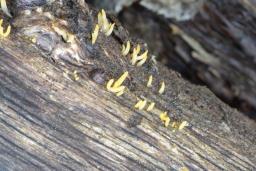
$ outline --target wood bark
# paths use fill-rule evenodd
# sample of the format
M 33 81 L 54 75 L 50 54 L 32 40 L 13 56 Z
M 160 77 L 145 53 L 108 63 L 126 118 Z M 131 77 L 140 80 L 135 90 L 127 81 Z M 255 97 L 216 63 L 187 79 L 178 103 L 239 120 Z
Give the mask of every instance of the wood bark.
M 256 168 L 255 122 L 222 102 L 205 87 L 194 85 L 182 79 L 180 75 L 162 65 L 150 60 L 142 67 L 132 66 L 128 57 L 122 57 L 120 50 L 122 44 L 131 37 L 114 17 L 110 19 L 116 22 L 116 29 L 109 38 L 100 33 L 96 44 L 92 46 L 90 34 L 97 21 L 95 11 L 82 1 L 71 1 L 66 4 L 54 3 L 44 8 L 44 12 L 32 10 L 30 15 L 19 13 L 11 20 L 13 31 L 9 38 L 0 40 L 0 165 L 0 170 L 180 170 L 183 166 L 193 170 L 252 170 Z M 117 78 L 125 71 L 129 71 L 129 79 L 124 82 L 128 89 L 120 98 L 106 90 L 106 82 L 111 78 Z M 165 128 L 159 118 L 159 112 L 167 110 L 172 120 L 187 120 L 190 125 L 183 130 L 174 132 L 170 127 Z M 156 103 L 156 107 L 152 112 L 140 111 L 133 108 L 138 98 L 142 96 Z M 75 35 L 74 43 L 68 43 L 63 40 L 63 36 L 57 33 L 53 25 Z M 158 94 L 159 83 L 164 80 L 166 84 L 166 92 L 162 95 Z M 154 80 L 152 89 L 147 88 L 146 84 L 149 74 L 153 75 Z M 75 81 L 74 70 L 80 79 Z M 143 42 L 132 41 L 133 46 Z M 55 17 L 49 17 L 49 13 L 44 13 L 49 12 Z
M 122 21 L 128 30 L 134 35 L 144 39 L 149 43 L 149 47 L 154 51 L 155 55 L 162 59 L 163 63 L 183 74 L 187 78 L 197 83 L 206 85 L 218 96 L 226 102 L 242 111 L 252 118 L 256 119 L 256 94 L 255 90 L 256 82 L 256 65 L 255 58 L 256 54 L 255 29 L 255 2 L 251 0 L 244 0 L 224 1 L 214 0 L 212 1 L 206 1 L 198 13 L 193 19 L 186 21 L 177 21 L 164 18 L 136 4 L 129 8 L 123 10 L 119 16 Z M 179 26 L 174 33 L 170 27 L 171 25 Z M 138 21 L 136 25 L 130 25 L 134 20 Z

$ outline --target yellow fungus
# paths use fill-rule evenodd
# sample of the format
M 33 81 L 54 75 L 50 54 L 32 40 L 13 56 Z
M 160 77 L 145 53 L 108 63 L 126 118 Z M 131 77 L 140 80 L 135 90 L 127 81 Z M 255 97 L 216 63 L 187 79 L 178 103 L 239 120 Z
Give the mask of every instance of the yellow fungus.
M 106 88 L 107 86 L 107 90 L 111 90 L 112 86 L 113 82 L 114 84 L 114 79 L 110 79 L 107 83 L 107 84 Z
M 92 34 L 92 44 L 95 44 L 96 41 L 98 36 L 99 30 L 99 26 L 100 25 L 96 24 L 95 28 Z
M 137 64 L 138 67 L 143 65 L 146 61 L 148 56 L 147 55 L 148 51 L 146 51 L 143 55 L 143 57 Z
M 2 11 L 7 15 L 7 16 L 12 17 L 7 7 L 6 0 L 1 0 L 0 3 Z
M 105 34 L 106 36 L 110 36 L 113 31 L 115 24 L 115 23 L 111 24 L 110 23 L 108 30 L 106 30 Z
M 108 91 L 115 93 L 116 93 L 117 96 L 121 96 L 123 94 L 126 87 L 121 85 L 123 84 L 122 83 L 124 82 L 128 75 L 128 72 L 127 71 L 123 73 L 117 81 L 116 81 L 113 79 L 111 79 L 108 81 L 106 86 Z
M 167 113 L 168 112 L 164 112 L 160 113 L 160 117 L 159 115 L 161 121 L 164 123 L 165 127 L 169 127 L 168 126 L 170 122 L 170 119 Z
M 133 51 L 132 55 L 131 64 L 133 65 L 137 64 L 135 63 L 138 62 L 137 65 L 138 66 L 142 66 L 146 61 L 148 57 L 148 50 L 147 50 L 142 54 L 139 56 L 138 55 L 141 49 L 140 50 L 140 45 L 136 45 L 138 46 L 134 48 Z
M 37 39 L 36 37 L 33 37 L 30 39 L 32 43 L 36 43 Z
M 137 57 L 137 61 L 140 60 L 147 58 L 148 50 L 146 50 L 142 55 L 138 56 Z
M 138 109 L 141 110 L 143 110 L 145 107 L 147 103 L 147 100 L 143 100 L 143 101 L 139 107 Z
M 101 31 L 106 32 L 106 31 L 109 27 L 109 23 L 107 19 L 106 14 L 104 9 L 102 9 L 98 14 L 98 22 L 99 26 L 101 29 Z
M 103 23 L 102 17 L 102 13 L 100 11 L 97 16 L 98 18 L 98 23 L 99 27 L 102 27 Z
M 147 83 L 147 87 L 152 87 L 153 76 L 151 75 L 150 75 Z
M 155 105 L 155 103 L 153 102 L 151 102 L 147 109 L 147 111 L 149 111 L 153 110 L 153 109 Z
M 120 86 L 125 80 L 128 76 L 129 72 L 128 74 L 128 71 L 127 71 L 123 73 L 118 80 L 114 83 L 113 87 L 116 88 Z
M 141 100 L 137 100 L 139 101 L 135 104 L 134 108 L 139 108 L 139 107 L 142 103 L 144 101 Z
M 166 118 L 164 125 L 165 123 L 165 127 L 169 127 L 168 126 L 170 122 L 170 118 L 168 118 L 170 117 Z
M 135 105 L 134 107 L 140 110 L 143 110 L 145 107 L 147 103 L 147 100 L 139 100 Z
M 133 49 L 133 50 L 131 62 L 132 65 L 135 65 L 137 61 L 137 57 L 140 51 L 140 45 L 136 45 L 138 46 Z
M 106 36 L 110 36 L 114 29 L 115 23 L 112 23 L 112 24 L 108 22 L 108 20 L 106 16 L 105 10 L 103 8 L 98 14 L 98 24 L 101 32 L 103 32 Z
M 188 126 L 188 122 L 186 121 L 182 121 L 178 128 L 180 130 L 181 130 L 185 127 Z
M 119 92 L 115 95 L 119 97 L 120 96 L 123 94 L 124 94 L 124 90 Z
M 9 33 L 10 35 L 11 30 L 11 26 L 9 25 L 4 33 L 4 28 L 2 27 L 3 19 L 1 19 L 0 22 L 0 36 L 1 38 L 5 38 L 8 37 Z
M 158 92 L 160 93 L 158 94 L 163 94 L 165 90 L 165 85 L 164 80 L 161 84 L 160 88 Z
M 117 88 L 112 87 L 111 90 L 111 92 L 116 93 L 123 91 L 124 91 L 125 87 L 126 86 L 121 86 L 119 87 L 115 87 Z
M 122 55 L 125 56 L 129 53 L 131 47 L 130 42 L 131 41 L 127 41 L 126 46 L 124 45 L 122 45 Z

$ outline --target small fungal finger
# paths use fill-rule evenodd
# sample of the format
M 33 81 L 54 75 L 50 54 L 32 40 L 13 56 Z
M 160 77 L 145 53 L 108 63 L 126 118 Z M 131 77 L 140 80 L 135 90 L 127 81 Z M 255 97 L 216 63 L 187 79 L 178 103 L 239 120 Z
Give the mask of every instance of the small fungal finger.
M 138 56 L 137 55 L 137 60 L 141 60 L 145 58 L 147 58 L 148 50 L 146 50 L 142 55 Z
M 106 87 L 108 88 L 106 89 L 110 91 L 114 82 L 114 79 L 110 79 L 107 83 Z
M 119 97 L 120 96 L 124 94 L 124 90 L 123 90 L 119 92 L 115 95 Z
M 95 44 L 96 41 L 98 36 L 99 30 L 99 26 L 97 23 L 92 34 L 92 44 Z
M 161 84 L 160 88 L 158 92 L 160 93 L 158 94 L 163 94 L 165 90 L 165 83 L 164 80 Z
M 108 29 L 106 30 L 105 34 L 106 36 L 110 36 L 114 29 L 115 23 L 111 24 L 110 24 Z
M 12 16 L 9 11 L 7 7 L 6 0 L 1 0 L 0 2 L 2 11 L 7 15 L 7 16 L 12 17 Z
M 180 130 L 184 129 L 187 125 L 188 127 L 188 122 L 186 121 L 182 121 L 178 128 Z
M 137 67 L 139 67 L 143 65 L 146 61 L 147 60 L 147 56 L 144 57 L 146 58 L 144 58 L 137 63 Z
M 152 87 L 153 77 L 151 74 L 148 79 L 147 86 L 148 87 Z
M 11 30 L 11 26 L 9 25 L 4 33 L 4 28 L 2 27 L 3 21 L 3 19 L 1 19 L 0 22 L 0 36 L 1 38 L 5 38 L 8 37 L 9 33 L 10 35 Z
M 150 111 L 154 109 L 155 103 L 153 102 L 151 102 L 147 109 L 147 111 Z
M 113 87 L 109 90 L 114 93 L 118 93 L 122 91 L 124 91 L 125 87 L 126 86 L 120 86 L 115 88 Z
M 2 36 L 3 37 L 8 37 L 9 33 L 10 35 L 11 30 L 11 26 L 9 25 L 6 30 L 7 31 L 3 33 Z
M 128 71 L 127 71 L 123 73 L 118 80 L 114 83 L 113 88 L 117 88 L 118 87 L 121 85 L 122 85 L 122 84 L 128 76 L 129 75 Z
M 167 113 L 168 112 L 161 112 L 159 116 L 161 121 L 164 123 L 165 127 L 168 127 L 170 122 L 170 119 Z
M 131 62 L 132 65 L 135 65 L 137 61 L 137 57 L 140 51 L 140 45 L 136 45 L 138 46 L 133 49 L 133 50 Z
M 103 24 L 102 13 L 100 12 L 99 11 L 97 16 L 98 18 L 98 24 L 100 28 L 104 25 Z
M 138 109 L 141 110 L 143 110 L 145 107 L 147 103 L 147 100 L 143 100 Z
M 143 101 L 144 100 L 140 100 L 135 104 L 134 108 L 139 108 L 140 105 L 141 107 L 141 105 Z
M 131 41 L 127 41 L 126 46 L 124 45 L 122 45 L 122 55 L 125 56 L 129 53 L 131 47 L 130 42 Z
M 145 107 L 147 103 L 147 100 L 140 100 L 135 104 L 134 108 L 135 108 L 139 110 L 143 110 Z
M 165 123 L 164 122 L 165 127 L 168 127 L 170 122 L 170 118 L 168 118 L 170 117 L 166 118 Z

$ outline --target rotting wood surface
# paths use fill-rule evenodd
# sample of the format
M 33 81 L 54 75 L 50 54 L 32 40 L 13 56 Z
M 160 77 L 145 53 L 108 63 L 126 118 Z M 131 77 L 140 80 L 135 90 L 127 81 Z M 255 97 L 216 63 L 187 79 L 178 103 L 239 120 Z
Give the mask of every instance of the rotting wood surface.
M 50 54 L 43 51 L 40 42 L 31 43 L 28 37 L 36 27 L 40 29 L 37 36 L 51 33 L 58 37 L 51 27 L 52 21 L 40 13 L 33 11 L 31 16 L 17 16 L 12 21 L 14 30 L 9 39 L 1 40 L 0 50 L 0 170 L 146 170 L 178 170 L 185 166 L 191 170 L 255 170 L 255 123 L 240 113 L 224 104 L 219 100 L 205 87 L 196 86 L 182 79 L 177 73 L 157 64 L 149 62 L 142 67 L 131 66 L 128 59 L 120 55 L 121 42 L 129 38 L 120 25 L 113 36 L 107 37 L 100 35 L 94 47 L 90 43 L 90 33 L 96 21 L 96 13 L 84 5 L 83 8 L 75 2 L 72 11 L 65 4 L 62 8 L 67 10 L 64 20 L 69 23 L 70 29 L 76 36 L 76 42 L 81 61 L 79 62 L 66 54 L 57 55 L 53 49 Z M 125 82 L 129 90 L 122 97 L 117 97 L 105 89 L 106 80 L 120 76 L 125 71 L 129 71 L 130 75 L 129 80 Z M 174 132 L 169 128 L 165 128 L 159 119 L 159 110 L 168 110 L 172 119 L 176 118 L 189 121 L 190 126 L 181 131 Z M 137 97 L 142 96 L 156 102 L 156 108 L 152 112 L 138 111 L 133 108 Z M 53 48 L 58 48 L 64 51 L 70 47 L 60 37 Z M 157 93 L 158 85 L 163 79 L 166 84 L 166 91 L 162 96 Z M 155 78 L 153 89 L 146 88 L 146 83 L 149 73 Z M 74 81 L 72 74 L 64 74 L 68 72 L 73 73 L 74 69 L 78 71 L 79 81 Z M 55 15 L 54 23 L 60 22 Z M 76 23 L 84 24 L 82 29 Z M 56 4 L 52 5 L 48 10 L 53 9 Z M 99 77 L 94 77 L 98 71 Z

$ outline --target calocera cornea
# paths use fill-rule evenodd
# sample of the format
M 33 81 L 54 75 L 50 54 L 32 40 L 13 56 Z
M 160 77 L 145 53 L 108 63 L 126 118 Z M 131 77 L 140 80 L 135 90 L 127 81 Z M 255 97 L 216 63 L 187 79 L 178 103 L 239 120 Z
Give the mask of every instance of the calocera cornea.
M 131 64 L 134 65 L 137 63 L 137 66 L 142 66 L 146 61 L 148 57 L 148 50 L 147 50 L 142 54 L 138 56 L 138 53 L 139 55 L 141 49 L 140 46 L 141 45 L 137 45 L 133 50 L 132 56 L 131 59 Z
M 162 81 L 158 92 L 160 93 L 158 94 L 163 94 L 165 90 L 165 83 L 166 82 Z
M 96 41 L 99 33 L 99 26 L 97 23 L 96 25 L 93 32 L 91 36 L 92 36 L 92 44 L 95 44 Z
M 185 127 L 189 125 L 187 121 L 182 121 L 178 127 L 179 130 L 181 130 L 185 128 Z
M 151 74 L 148 79 L 147 86 L 148 87 L 152 87 L 153 77 Z
M 159 116 L 161 121 L 164 123 L 165 127 L 169 127 L 168 126 L 170 122 L 170 119 L 167 113 L 168 112 L 161 112 Z
M 137 57 L 137 61 L 139 61 L 137 64 L 138 67 L 143 65 L 146 61 L 148 57 L 148 50 L 146 50 L 143 54 Z
M 131 64 L 134 65 L 135 65 L 137 61 L 137 57 L 139 53 L 141 48 L 140 49 L 140 45 L 138 45 L 134 48 L 133 49 L 131 61 Z
M 131 46 L 130 41 L 128 41 L 127 40 L 126 45 L 122 45 L 122 51 L 121 52 L 123 56 L 125 56 L 129 53 Z
M 116 82 L 114 79 L 110 79 L 107 83 L 106 88 L 107 86 L 107 90 L 113 93 L 116 93 L 117 96 L 121 96 L 124 92 L 126 87 L 122 85 L 125 80 L 128 76 L 129 74 L 127 70 L 126 72 L 124 72 Z
M 177 130 L 181 130 L 185 128 L 185 127 L 189 125 L 187 121 L 182 121 L 180 122 L 176 121 L 174 122 L 173 122 L 171 126 L 172 126 L 173 129 L 174 127 L 174 131 Z
M 134 108 L 138 109 L 139 110 L 143 110 L 145 107 L 147 103 L 147 100 L 146 99 L 142 100 L 140 98 L 136 104 L 135 104 Z
M 100 31 L 104 33 L 106 36 L 110 36 L 114 29 L 115 23 L 109 23 L 108 18 L 107 20 L 106 14 L 104 9 L 102 9 L 98 14 L 98 24 L 100 28 Z
M 3 19 L 1 19 L 0 22 L 0 36 L 1 38 L 5 38 L 8 37 L 9 33 L 10 35 L 11 30 L 11 26 L 9 25 L 4 33 L 4 29 L 2 25 L 3 23 Z
M 10 17 L 12 17 L 12 16 L 9 11 L 7 7 L 6 0 L 0 0 L 0 2 L 1 8 L 4 13 L 5 14 Z
M 151 102 L 147 109 L 147 111 L 152 111 L 154 109 L 155 103 L 153 102 Z

